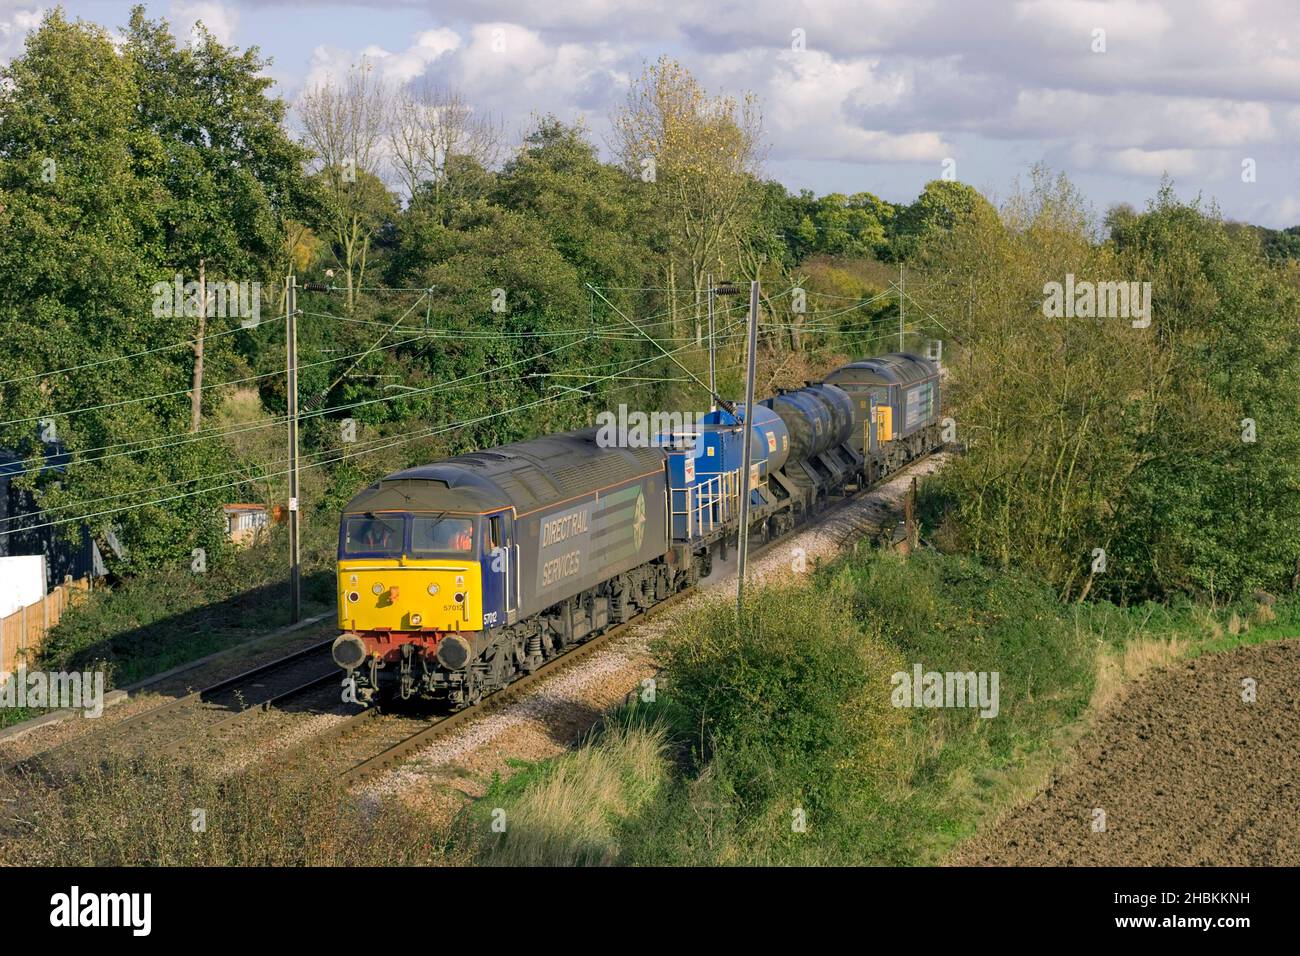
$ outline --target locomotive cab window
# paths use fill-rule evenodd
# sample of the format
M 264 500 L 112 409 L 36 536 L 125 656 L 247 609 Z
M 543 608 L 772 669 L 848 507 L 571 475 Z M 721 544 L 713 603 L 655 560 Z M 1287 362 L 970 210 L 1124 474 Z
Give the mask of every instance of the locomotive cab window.
M 412 523 L 412 553 L 419 554 L 446 553 L 467 554 L 473 551 L 474 519 L 466 517 L 427 517 L 415 516 Z
M 500 515 L 494 515 L 489 520 L 489 548 L 494 551 L 502 546 L 503 541 L 502 536 L 502 524 L 503 520 Z
M 399 516 L 379 516 L 351 516 L 345 521 L 343 549 L 345 554 L 374 554 L 395 555 L 401 553 L 403 545 L 403 519 Z

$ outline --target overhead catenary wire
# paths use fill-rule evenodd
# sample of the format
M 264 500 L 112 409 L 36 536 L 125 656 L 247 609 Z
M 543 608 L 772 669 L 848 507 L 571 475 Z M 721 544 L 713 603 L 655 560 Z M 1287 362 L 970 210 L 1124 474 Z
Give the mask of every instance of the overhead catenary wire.
M 80 454 L 118 449 L 135 449 L 96 456 L 85 461 L 96 462 L 128 455 L 166 449 L 228 435 L 235 435 L 283 424 L 287 419 L 285 415 L 265 422 L 241 425 L 226 429 L 212 429 L 197 433 L 186 432 L 97 446 L 78 450 Z M 764 329 L 797 330 L 812 334 L 859 334 L 842 327 L 834 328 L 815 324 L 855 310 L 861 305 L 844 307 L 831 312 L 814 314 L 814 322 L 795 324 L 764 322 Z M 356 402 L 308 412 L 299 418 L 308 418 L 352 409 L 368 402 Z M 411 389 L 402 395 L 386 396 L 369 402 L 386 401 L 425 392 L 431 389 Z M 312 367 L 346 360 L 362 353 L 354 353 L 299 367 Z M 42 464 L 34 467 L 11 472 L 12 477 L 42 471 L 46 466 Z M 736 341 L 737 335 L 720 334 L 714 340 L 725 342 Z M 383 347 L 386 349 L 408 344 L 410 339 Z M 189 394 L 190 389 L 183 389 L 166 395 Z M 260 377 L 279 376 L 284 374 L 284 369 Z M 549 352 L 538 353 L 540 357 L 570 346 L 566 345 Z M 51 415 L 41 415 L 28 420 L 43 420 Z M 204 387 L 215 387 L 233 383 L 223 382 Z M 628 335 L 629 339 L 641 340 L 641 335 Z M 685 305 L 677 311 L 683 311 L 691 307 Z M 734 311 L 726 308 L 722 313 Z M 918 331 L 913 327 L 908 333 Z
M 633 370 L 660 359 L 656 356 L 649 359 L 630 358 L 579 367 L 575 372 L 531 372 L 520 376 L 494 381 L 499 385 L 555 377 L 585 377 L 581 373 L 617 366 L 624 366 L 597 381 L 628 378 L 622 373 Z M 241 468 L 215 474 L 184 479 L 147 489 L 139 489 L 94 499 L 82 499 L 77 502 L 52 507 L 44 510 L 59 510 L 151 492 L 159 488 L 176 486 L 233 474 L 243 474 L 245 470 Z M 573 342 L 551 350 L 521 359 L 508 365 L 482 371 L 430 387 L 429 391 L 439 391 L 467 387 L 473 381 L 501 370 L 530 362 L 572 347 Z M 305 418 L 354 407 L 350 405 L 317 411 L 300 417 Z M 387 401 L 408 397 L 412 392 L 408 392 L 370 401 Z M 687 381 L 681 378 L 667 379 L 657 377 L 636 379 L 640 381 Z M 0 520 L 0 524 L 10 521 L 24 520 L 30 516 L 20 515 Z M 283 418 L 271 423 L 259 423 L 258 428 L 283 422 Z M 260 475 L 246 480 L 264 480 Z M 364 448 L 366 443 L 362 443 L 355 447 Z M 274 462 L 289 461 L 287 457 Z M 92 458 L 91 463 L 103 460 Z
M 691 377 L 698 384 L 706 390 L 717 403 L 730 411 L 734 412 L 734 404 L 720 397 L 692 371 L 670 353 L 657 341 L 651 336 L 645 332 L 629 317 L 598 290 L 588 283 L 588 287 L 608 305 L 612 308 L 649 341 L 665 356 L 669 358 Z
M 31 373 L 0 381 L 1 386 L 29 380 L 50 377 L 122 361 L 126 361 L 179 348 L 193 348 L 195 344 L 193 339 L 183 341 L 123 355 L 115 356 L 63 368 Z M 222 331 L 205 333 L 204 339 L 213 339 L 243 331 L 250 331 L 275 321 L 282 321 L 285 317 L 277 315 L 258 321 L 257 325 L 250 327 L 241 326 Z
M 121 355 L 117 355 L 61 368 L 39 371 L 0 380 L 0 386 L 75 372 L 118 362 L 131 360 L 176 349 L 194 348 L 194 339 L 185 340 Z M 230 329 L 213 332 L 205 332 L 204 339 L 209 340 L 244 331 L 253 331 L 271 323 L 284 320 L 284 315 L 272 315 L 251 326 L 240 325 Z M 357 286 L 353 291 L 372 291 L 393 293 L 430 292 L 430 287 L 395 287 Z M 327 286 L 323 289 L 311 290 L 323 292 L 346 292 L 344 287 Z M 299 314 L 312 314 L 300 310 Z
M 460 380 L 453 380 L 453 382 L 447 383 L 442 383 L 438 386 L 434 386 L 427 389 L 411 390 L 397 395 L 389 396 L 351 404 L 338 406 L 328 409 L 324 409 L 310 413 L 307 417 L 319 415 L 329 414 L 336 411 L 345 410 L 372 403 L 377 402 L 409 397 L 414 393 L 419 393 L 437 390 L 444 387 L 455 387 Z M 602 299 L 613 308 L 638 331 L 638 337 L 644 337 L 653 342 L 662 354 L 659 356 L 654 356 L 632 367 L 634 368 L 660 360 L 663 357 L 667 357 L 680 364 L 675 357 L 675 354 L 684 350 L 692 347 L 692 342 L 671 351 L 666 350 L 656 341 L 648 336 L 638 327 L 636 323 L 629 319 L 623 311 L 615 306 L 605 297 L 601 295 Z M 767 327 L 772 328 L 798 328 L 803 331 L 812 332 L 831 332 L 845 334 L 856 334 L 841 328 L 832 328 L 820 327 L 813 323 L 805 323 L 797 325 L 788 325 L 767 323 Z M 853 306 L 847 307 L 828 313 L 814 313 L 814 321 L 821 322 L 836 315 L 854 311 L 873 300 L 859 301 Z M 510 365 L 499 368 L 507 368 L 528 361 L 535 360 L 571 347 L 578 343 L 568 343 L 557 348 L 528 357 Z M 529 373 L 531 375 L 523 376 L 519 379 L 506 380 L 508 381 L 521 380 L 529 378 L 553 376 L 554 377 L 585 377 L 578 373 Z M 240 428 L 235 429 L 225 430 L 214 433 L 211 432 L 199 435 L 187 436 L 188 440 L 199 440 L 213 437 L 217 434 L 223 434 L 232 433 L 236 434 L 248 429 Z M 588 387 L 599 382 L 618 378 L 629 379 L 622 372 L 626 370 L 615 372 L 588 382 L 582 388 Z M 82 505 L 104 500 L 111 500 L 133 494 L 142 493 L 147 493 L 147 491 L 137 491 L 124 493 L 99 499 L 93 499 L 89 502 L 81 502 Z M 57 522 L 52 522 L 58 524 L 74 522 L 74 521 L 85 520 L 90 517 L 94 517 L 101 516 L 98 514 L 73 517 Z M 146 502 L 128 506 L 122 509 L 112 509 L 111 513 L 123 510 L 130 510 L 136 507 L 146 507 L 160 502 Z M 274 475 L 263 475 L 252 478 L 246 478 L 225 487 L 237 486 L 248 480 L 264 480 L 268 477 L 274 477 Z M 278 424 L 285 419 L 281 418 L 279 419 L 265 423 L 258 423 L 249 428 L 263 428 Z M 367 443 L 352 449 L 348 449 L 343 458 L 349 457 L 361 452 Z M 29 531 L 48 526 L 50 523 L 16 529 L 14 532 L 4 532 L 7 533 L 15 533 L 19 531 Z M 688 312 L 692 308 L 692 304 L 687 304 L 676 309 L 665 311 L 668 313 Z M 172 485 L 183 484 L 187 484 L 196 481 L 206 480 L 206 478 L 197 478 L 193 479 L 187 479 L 177 482 L 171 483 Z M 665 381 L 661 378 L 636 378 L 629 380 L 633 382 L 646 381 Z M 683 368 L 697 384 L 703 384 L 695 374 L 683 366 Z M 533 402 L 523 406 L 519 406 L 516 410 L 521 410 L 528 407 L 534 407 L 538 404 L 544 403 L 544 399 L 537 402 Z M 334 362 L 341 361 L 354 356 L 347 356 L 340 358 L 335 358 L 325 362 L 314 364 L 331 364 Z M 398 323 L 418 305 L 420 300 L 417 301 L 398 321 Z M 172 446 L 166 445 L 155 445 L 150 448 L 141 450 L 147 451 Z M 484 373 L 479 373 L 478 375 L 466 376 L 465 379 L 471 379 L 479 377 Z M 188 393 L 191 390 L 180 390 L 176 393 L 167 393 L 172 394 Z M 373 351 L 375 347 L 373 345 L 367 352 L 359 354 L 368 354 Z M 394 343 L 394 346 L 408 343 L 409 339 L 399 343 Z M 410 436 L 402 441 L 409 440 L 419 436 L 418 434 L 414 436 Z M 402 327 L 401 331 L 418 331 Z M 61 506 L 55 510 L 62 510 L 66 509 L 67 505 Z M 727 335 L 723 335 L 724 340 L 731 338 L 733 336 Z M 181 343 L 176 346 L 169 347 L 180 347 L 189 343 Z M 670 379 L 673 381 L 686 381 L 687 379 Z M 107 456 L 100 456 L 102 458 L 92 459 L 92 461 L 98 461 Z M 590 335 L 590 330 L 583 330 L 584 334 Z M 462 424 L 470 424 L 468 423 L 458 423 L 457 425 L 448 427 L 458 427 Z M 176 498 L 163 499 L 163 501 L 177 500 Z M 579 394 L 580 390 L 575 390 L 571 394 Z M 381 447 L 391 447 L 391 442 Z M 606 366 L 621 363 L 605 363 Z M 329 464 L 329 461 L 317 463 L 318 464 Z M 221 474 L 229 474 L 234 473 L 234 470 Z M 724 309 L 723 312 L 734 311 L 731 309 Z M 217 386 L 231 383 L 216 383 Z M 734 328 L 734 323 L 726 328 Z M 38 416 L 39 419 L 48 416 Z M 620 391 L 624 389 L 618 389 L 614 391 Z M 198 493 L 204 493 L 201 489 Z M 190 495 L 185 495 L 180 497 L 187 497 Z M 239 330 L 228 330 L 231 332 Z M 108 447 L 118 447 L 116 446 L 105 446 Z M 629 360 L 623 360 L 624 363 Z M 495 369 L 491 371 L 496 371 L 499 369 Z M 934 318 L 931 314 L 930 318 Z
M 77 450 L 82 454 L 98 451 L 113 452 L 86 459 L 85 464 L 133 454 L 140 454 L 177 447 L 192 442 L 209 440 L 219 436 L 240 434 L 285 423 L 288 416 L 280 416 L 270 421 L 225 429 L 208 430 L 197 433 L 185 432 L 99 446 Z M 438 385 L 423 389 L 410 390 L 401 394 L 314 410 L 300 416 L 300 420 L 355 408 L 381 401 L 389 401 L 435 390 Z M 506 368 L 580 344 L 576 341 L 498 368 Z M 42 463 L 33 467 L 11 472 L 14 477 L 44 470 L 46 466 Z M 343 361 L 360 353 L 351 354 L 299 367 L 309 367 Z M 191 389 L 184 389 L 159 396 L 150 396 L 146 398 L 167 397 L 190 393 Z M 38 421 L 57 416 L 44 414 L 23 421 Z M 286 371 L 282 369 L 259 377 L 282 376 Z M 681 306 L 675 312 L 687 311 L 691 306 Z M 407 342 L 400 342 L 383 348 L 397 347 Z M 234 383 L 213 383 L 212 387 Z M 120 451 L 111 451 L 115 449 L 131 449 Z
M 0 532 L 0 537 L 79 522 L 186 499 L 212 492 L 238 487 L 246 483 L 242 480 L 191 491 L 145 502 L 138 503 Z M 563 396 L 545 396 L 534 401 L 469 420 L 436 427 L 424 432 L 413 433 L 365 450 L 375 451 L 460 428 L 556 401 L 566 401 L 587 393 L 578 389 L 569 389 Z M 327 460 L 308 463 L 303 469 L 321 467 L 356 456 L 361 449 L 347 449 L 340 455 Z M 621 373 L 612 373 L 584 383 L 586 388 L 617 376 Z M 289 470 L 280 471 L 261 476 L 258 480 L 287 475 Z M 616 392 L 637 387 L 634 383 L 610 390 Z M 661 360 L 658 355 L 639 363 L 644 365 Z M 673 351 L 682 351 L 691 346 L 682 346 Z
M 159 438 L 158 443 L 128 451 L 115 452 L 84 460 L 82 464 L 95 463 L 128 455 L 147 453 L 172 448 L 192 442 L 207 440 L 228 434 L 238 434 L 286 423 L 288 416 L 279 416 L 277 419 L 230 430 L 194 433 L 180 433 Z M 322 416 L 338 411 L 349 410 L 378 402 L 409 398 L 414 394 L 435 391 L 450 384 L 445 382 L 428 388 L 306 412 L 299 415 L 299 421 Z M 507 368 L 573 347 L 578 343 L 567 343 L 556 348 L 497 368 Z M 10 475 L 22 475 L 44 470 L 44 464 L 32 468 L 11 472 Z M 464 378 L 477 378 L 491 373 L 494 369 L 487 369 Z M 155 439 L 145 439 L 125 444 L 134 445 Z M 175 441 L 165 441 L 173 437 Z
M 197 433 L 185 432 L 151 437 L 108 445 L 94 446 L 78 450 L 79 455 L 96 451 L 112 451 L 112 453 L 85 459 L 88 464 L 132 454 L 142 454 L 220 437 L 233 436 L 285 424 L 288 418 L 282 415 L 270 420 L 238 425 L 232 428 L 212 429 Z M 404 393 L 311 411 L 299 418 L 304 419 L 333 414 L 338 411 L 347 411 L 368 403 L 384 402 L 426 392 L 482 376 L 487 372 L 482 372 L 425 389 L 409 389 Z M 803 332 L 821 334 L 844 334 L 848 336 L 861 336 L 862 332 L 840 328 L 829 328 L 808 324 L 793 325 L 766 323 L 764 329 L 797 329 Z M 45 470 L 45 463 L 37 466 L 10 472 L 10 476 L 19 476 Z M 741 332 L 716 336 L 716 341 L 725 342 L 738 341 L 742 336 Z M 540 353 L 536 356 L 529 356 L 520 362 L 561 351 L 578 343 L 569 343 L 556 349 Z M 869 341 L 886 336 L 892 332 L 864 338 L 860 341 Z M 911 325 L 906 332 L 913 335 L 920 330 Z M 520 363 L 512 363 L 498 368 L 507 368 Z M 850 309 L 826 315 L 837 315 Z M 127 449 L 119 452 L 113 449 Z
M 191 394 L 194 388 L 190 387 L 172 391 L 73 409 L 47 412 L 30 417 L 0 421 L 0 426 L 27 423 L 62 417 L 68 417 L 86 412 L 118 407 L 186 394 Z M 286 370 L 280 369 L 275 371 L 243 378 L 207 384 L 200 387 L 203 391 L 261 380 L 267 378 L 283 376 Z M 345 356 L 333 357 L 316 362 L 300 364 L 299 369 L 314 367 L 333 363 L 370 354 L 373 348 L 366 351 Z M 408 316 L 418 303 L 418 299 L 402 317 Z
M 229 476 L 247 474 L 248 469 L 240 467 L 220 472 L 182 479 L 162 484 L 156 484 L 147 489 L 136 489 L 96 498 L 84 499 L 57 505 L 42 505 L 42 512 L 54 512 L 151 493 L 163 488 L 176 487 Z M 590 376 L 580 373 L 537 372 L 496 381 L 492 384 L 506 384 L 552 378 L 586 378 Z M 672 378 L 650 377 L 629 377 L 616 372 L 607 380 L 628 381 L 636 383 L 653 382 L 684 382 L 690 380 L 683 377 Z M 11 523 L 20 523 L 30 519 L 32 515 L 14 515 L 0 519 L 0 526 Z M 269 460 L 271 464 L 280 464 L 291 460 L 288 456 Z M 265 475 L 251 475 L 244 480 L 251 481 L 265 480 Z M 450 389 L 467 387 L 463 385 L 450 385 Z M 364 448 L 365 442 L 357 446 Z
M 97 517 L 109 513 L 119 513 L 124 510 L 130 510 L 140 507 L 147 507 L 151 504 L 161 503 L 165 501 L 177 500 L 184 497 L 189 497 L 196 493 L 203 493 L 202 489 L 197 492 L 191 492 L 184 495 L 170 497 L 161 501 L 137 503 L 119 508 L 87 515 L 76 516 L 55 522 L 47 522 L 33 526 L 29 525 L 12 531 L 4 532 L 5 534 L 14 533 L 29 532 L 43 527 L 47 527 L 53 524 L 62 524 L 85 520 L 92 517 Z M 186 394 L 193 394 L 193 389 L 180 389 L 159 395 L 146 396 L 117 403 L 104 403 L 99 406 L 90 406 L 86 408 L 65 412 L 60 412 L 48 413 L 45 415 L 34 416 L 29 419 L 16 419 L 2 424 L 14 424 L 26 421 L 38 421 L 44 418 L 75 413 L 92 410 L 105 407 L 117 407 L 121 405 L 132 404 L 138 402 L 148 401 L 152 399 L 171 397 L 175 395 Z M 157 439 L 148 439 L 143 442 L 127 443 L 120 443 L 116 446 L 110 447 L 120 447 L 123 445 L 133 445 L 147 444 L 149 447 L 137 449 L 135 452 L 124 452 L 121 454 L 130 454 L 144 452 L 155 451 L 191 440 L 205 440 L 215 436 L 213 432 L 205 433 L 180 437 L 180 441 L 171 442 L 167 444 L 162 443 L 165 439 L 161 441 Z M 378 399 L 374 399 L 369 402 L 361 402 L 329 409 L 322 410 L 312 414 L 327 414 L 345 408 L 351 408 L 377 401 L 387 401 L 399 398 L 409 398 L 412 392 L 421 392 L 430 390 L 423 389 L 421 390 L 409 390 L 401 395 L 388 396 Z M 562 386 L 571 394 L 568 397 L 578 394 L 587 394 L 581 390 L 599 382 L 614 379 L 630 379 L 623 372 L 627 370 L 621 370 L 585 383 L 584 385 L 577 389 L 570 388 L 566 386 Z M 248 378 L 227 382 L 210 383 L 205 387 L 213 388 L 217 388 L 234 384 L 240 384 L 244 382 L 281 374 L 281 372 L 273 372 L 265 375 L 246 377 Z M 425 294 L 412 305 L 413 306 L 394 323 L 386 329 L 386 333 L 396 330 L 407 315 L 417 307 L 420 301 L 425 298 Z M 244 428 L 221 430 L 223 433 L 240 432 L 260 427 L 268 427 L 269 425 L 278 424 L 278 420 L 267 423 L 261 423 Z M 193 343 L 187 342 L 182 342 L 152 350 L 146 350 L 146 354 L 157 351 L 165 351 L 169 349 L 186 347 Z M 674 353 L 682 350 L 691 346 L 689 342 L 680 348 L 676 349 L 671 353 L 664 349 L 651 339 L 662 354 L 667 357 L 672 358 Z M 574 343 L 569 343 L 557 349 L 542 353 L 537 356 L 531 356 L 526 359 L 520 361 L 530 361 L 544 356 L 553 352 L 557 352 L 565 348 L 571 347 Z M 111 500 L 139 493 L 149 493 L 146 491 L 129 492 L 98 499 L 94 501 Z M 332 364 L 336 362 L 345 360 L 348 358 L 356 357 L 356 353 L 351 356 L 337 357 L 317 363 L 311 364 Z M 673 314 L 674 316 L 679 312 L 690 310 L 690 305 L 688 304 L 677 309 L 666 310 L 664 314 Z M 651 379 L 644 377 L 634 377 L 629 380 L 633 383 L 647 381 L 663 381 L 662 377 L 655 379 Z M 97 364 L 102 364 L 112 361 L 122 360 L 125 357 L 116 357 L 95 363 L 85 363 L 83 367 L 90 367 Z M 378 347 L 379 343 L 378 341 L 364 352 L 359 354 L 362 358 L 371 353 Z M 190 484 L 196 481 L 200 481 L 205 479 L 200 478 L 196 479 L 187 479 L 182 481 L 170 483 L 173 485 L 180 484 Z M 420 336 L 414 336 L 392 344 L 392 348 L 406 343 Z M 658 356 L 632 366 L 634 368 L 642 366 L 658 360 Z M 568 377 L 584 377 L 580 375 L 568 373 L 549 373 L 553 374 L 557 377 L 561 376 Z M 356 450 L 349 449 L 343 457 L 345 458 L 357 453 Z M 548 373 L 532 373 L 529 377 L 545 377 Z M 455 383 L 443 383 L 435 388 L 451 387 Z M 115 456 L 101 456 L 90 461 L 100 461 L 107 457 L 117 457 Z M 246 477 L 237 482 L 232 484 L 237 485 L 251 479 Z M 68 505 L 59 506 L 54 510 L 67 510 Z M 50 374 L 48 373 L 34 373 L 31 378 L 41 377 L 42 374 Z M 242 329 L 234 329 L 230 330 L 226 333 L 215 333 L 218 334 L 229 334 Z M 521 407 L 533 407 L 540 402 L 535 402 Z M 79 367 L 69 367 L 66 371 L 74 371 Z M 627 316 L 620 309 L 620 313 L 627 320 Z M 631 337 L 617 336 L 620 339 L 629 338 Z M 684 381 L 684 379 L 671 379 L 674 381 Z M 148 490 L 149 491 L 156 491 L 156 487 Z M 224 474 L 235 473 L 233 470 Z M 295 310 L 294 315 L 301 314 Z M 586 337 L 592 337 L 589 332 Z M 604 363 L 607 365 L 619 363 Z M 88 502 L 81 502 L 82 506 Z M 608 300 L 602 295 L 602 299 Z M 623 387 L 632 387 L 631 383 L 630 385 Z M 403 442 L 410 439 L 402 439 Z M 319 464 L 325 464 L 329 462 L 323 462 Z M 243 473 L 242 468 L 238 472 Z M 640 329 L 636 330 L 642 334 Z M 45 466 L 42 463 L 41 469 Z M 232 485 L 227 485 L 226 487 L 231 487 Z M 611 339 L 616 336 L 610 336 Z M 602 337 L 598 335 L 594 337 Z M 29 469 L 29 471 L 37 469 Z M 260 476 L 264 478 L 268 476 Z
M 497 337 L 515 335 L 529 337 L 547 334 L 576 334 L 589 335 L 593 331 L 590 326 L 565 330 L 547 330 L 543 332 L 508 332 L 500 330 L 473 331 L 447 328 L 439 330 L 416 329 L 408 326 L 407 331 L 435 332 L 458 337 L 464 335 L 486 337 Z M 638 324 L 643 330 L 675 324 L 679 314 L 690 313 L 696 304 L 690 302 L 644 316 Z M 307 314 L 350 323 L 373 325 L 383 325 L 375 320 L 368 320 L 326 313 L 308 312 Z M 610 332 L 624 328 L 620 324 L 596 330 Z M 736 305 L 720 311 L 724 313 L 746 308 L 742 305 Z M 789 293 L 791 289 L 774 294 L 773 298 L 779 298 Z M 650 321 L 664 316 L 672 317 L 659 322 Z M 600 287 L 589 287 L 593 292 Z

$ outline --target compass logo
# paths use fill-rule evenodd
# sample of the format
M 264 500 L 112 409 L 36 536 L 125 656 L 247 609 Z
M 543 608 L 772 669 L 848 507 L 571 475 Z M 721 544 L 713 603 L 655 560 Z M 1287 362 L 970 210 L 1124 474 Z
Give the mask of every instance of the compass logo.
M 646 521 L 644 493 L 639 491 L 634 510 L 633 527 L 635 547 L 638 551 L 642 546 Z

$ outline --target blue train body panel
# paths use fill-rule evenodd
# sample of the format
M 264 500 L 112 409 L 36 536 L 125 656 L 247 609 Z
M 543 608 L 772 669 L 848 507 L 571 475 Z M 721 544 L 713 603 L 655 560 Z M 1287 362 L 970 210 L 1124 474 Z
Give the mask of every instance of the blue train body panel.
M 705 537 L 732 518 L 740 494 L 745 430 L 743 408 L 734 413 L 719 409 L 700 416 L 693 446 L 674 449 L 668 453 L 668 472 L 672 512 L 671 527 L 674 541 L 687 541 Z M 764 504 L 763 490 L 770 472 L 783 466 L 789 456 L 790 440 L 784 421 L 770 409 L 755 405 L 749 488 L 752 505 Z

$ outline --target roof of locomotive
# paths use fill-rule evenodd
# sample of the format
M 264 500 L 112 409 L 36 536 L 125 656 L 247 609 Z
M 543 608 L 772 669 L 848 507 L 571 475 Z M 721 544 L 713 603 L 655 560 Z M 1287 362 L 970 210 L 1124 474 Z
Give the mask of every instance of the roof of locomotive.
M 938 367 L 928 359 L 909 353 L 891 353 L 851 363 L 828 375 L 825 381 L 829 383 L 862 384 L 882 385 L 887 384 L 911 384 L 938 376 Z
M 357 494 L 344 509 L 345 514 L 389 510 L 482 513 L 512 506 L 521 514 L 622 483 L 663 467 L 665 452 L 659 447 L 637 448 L 601 447 L 596 442 L 597 429 L 591 428 L 456 456 L 391 474 Z

